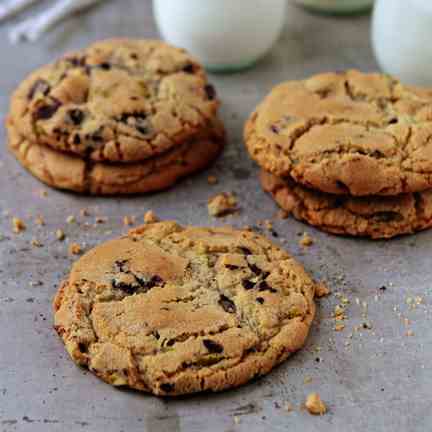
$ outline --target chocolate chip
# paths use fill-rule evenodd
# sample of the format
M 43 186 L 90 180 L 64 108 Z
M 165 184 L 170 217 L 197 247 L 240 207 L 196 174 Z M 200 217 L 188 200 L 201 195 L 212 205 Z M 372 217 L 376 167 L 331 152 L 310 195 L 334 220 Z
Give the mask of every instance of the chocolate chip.
M 81 342 L 79 343 L 78 344 L 78 348 L 81 353 L 87 353 L 88 351 L 88 346 L 85 344 Z
M 119 282 L 114 279 L 111 281 L 113 288 L 119 289 L 129 295 L 135 294 L 138 290 L 140 286 L 137 284 L 132 284 L 126 283 L 121 281 Z
M 35 121 L 40 120 L 46 120 L 51 118 L 57 111 L 61 105 L 61 102 L 56 99 L 52 99 L 52 103 L 48 105 L 42 105 L 36 109 L 36 110 L 33 116 Z
M 258 284 L 258 288 L 260 292 L 264 291 L 268 291 L 274 293 L 275 293 L 278 291 L 276 290 L 270 286 L 268 284 L 266 281 L 262 281 Z
M 271 131 L 276 134 L 279 134 L 279 128 L 275 125 L 271 125 L 270 128 Z
M 155 330 L 151 333 L 154 338 L 158 340 L 160 339 L 160 335 L 158 331 Z
M 185 65 L 182 70 L 186 73 L 194 73 L 195 69 L 194 65 L 191 63 L 189 63 Z
M 123 260 L 115 260 L 114 263 L 114 270 L 117 272 L 125 272 L 129 270 L 125 267 L 128 262 L 127 258 Z
M 68 116 L 72 123 L 77 126 L 81 124 L 84 118 L 84 112 L 79 109 L 73 109 L 69 111 L 68 112 Z
M 81 139 L 79 135 L 80 134 L 75 134 L 73 138 L 73 144 L 78 145 L 81 143 Z
M 387 287 L 383 285 L 384 286 L 382 286 L 378 289 L 381 291 L 386 291 Z
M 207 96 L 209 100 L 214 100 L 216 97 L 216 91 L 213 85 L 209 84 L 208 83 L 205 87 L 205 91 Z
M 341 181 L 338 180 L 334 183 L 336 183 L 336 187 L 346 193 L 349 194 L 350 191 L 346 184 Z
M 138 55 L 135 53 L 131 53 L 130 55 L 130 59 L 131 58 L 135 60 L 139 59 L 138 58 Z
M 240 268 L 237 265 L 227 264 L 226 263 L 225 267 L 230 270 L 236 270 Z
M 398 122 L 398 118 L 391 118 L 388 122 L 388 124 L 397 124 Z
M 242 286 L 247 290 L 253 289 L 255 287 L 255 283 L 247 279 L 243 279 L 242 282 Z
M 239 247 L 239 250 L 245 255 L 250 255 L 252 254 L 251 250 L 245 247 Z
M 218 354 L 222 353 L 224 349 L 223 346 L 216 342 L 212 340 L 208 339 L 204 339 L 203 342 L 204 345 L 210 353 L 218 353 Z
M 276 238 L 280 236 L 279 235 L 275 230 L 270 230 L 271 235 Z
M 167 341 L 166 346 L 170 347 L 174 345 L 176 341 L 174 340 L 176 339 L 171 339 Z
M 86 58 L 84 57 L 71 57 L 66 59 L 67 63 L 68 62 L 73 66 L 77 67 L 81 67 L 85 66 L 86 62 Z
M 262 271 L 259 267 L 254 264 L 249 264 L 248 262 L 248 265 L 250 269 L 254 274 L 259 275 L 263 272 Z
M 42 79 L 37 79 L 31 87 L 28 93 L 27 98 L 31 101 L 37 93 L 41 93 L 45 96 L 48 94 L 51 88 L 48 82 Z
M 403 218 L 400 213 L 391 211 L 383 211 L 381 212 L 377 212 L 373 214 L 374 218 L 378 220 L 380 222 L 388 222 L 402 220 Z
M 112 65 L 106 62 L 99 64 L 99 67 L 104 70 L 110 70 L 112 66 L 110 66 Z
M 263 304 L 265 302 L 264 298 L 260 297 L 257 297 L 256 300 L 259 304 Z
M 164 383 L 160 385 L 160 389 L 166 393 L 168 393 L 174 391 L 175 387 L 174 384 L 170 383 Z
M 135 275 L 134 276 L 140 286 L 145 289 L 148 290 L 156 286 L 159 286 L 164 285 L 164 281 L 160 276 L 156 275 L 153 276 L 148 280 L 144 278 L 141 278 Z
M 225 312 L 230 313 L 235 313 L 236 311 L 236 307 L 233 301 L 226 296 L 222 294 L 220 297 L 218 302 L 225 311 Z

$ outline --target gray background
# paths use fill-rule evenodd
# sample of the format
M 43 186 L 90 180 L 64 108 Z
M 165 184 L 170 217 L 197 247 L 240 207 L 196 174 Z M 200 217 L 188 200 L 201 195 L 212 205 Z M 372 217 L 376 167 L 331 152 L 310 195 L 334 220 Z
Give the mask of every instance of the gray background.
M 334 294 L 320 301 L 317 317 L 305 348 L 268 376 L 234 391 L 167 400 L 113 388 L 77 367 L 70 361 L 52 327 L 51 301 L 58 283 L 66 274 L 72 260 L 67 254 L 67 242 L 76 241 L 89 247 L 125 231 L 122 220 L 123 215 L 136 215 L 140 221 L 145 210 L 152 209 L 162 218 L 173 218 L 184 224 L 210 225 L 223 222 L 209 219 L 206 208 L 207 197 L 219 191 L 233 190 L 239 195 L 242 210 L 239 216 L 228 218 L 225 223 L 241 226 L 272 217 L 277 210 L 272 200 L 261 191 L 256 176 L 258 170 L 246 155 L 241 138 L 242 125 L 249 112 L 273 85 L 283 80 L 299 78 L 322 71 L 357 67 L 363 70 L 376 70 L 369 42 L 369 17 L 342 19 L 313 16 L 291 6 L 288 11 L 286 30 L 271 55 L 247 72 L 211 77 L 223 101 L 221 112 L 229 133 L 229 143 L 224 154 L 212 168 L 166 192 L 133 198 L 88 198 L 49 189 L 26 173 L 6 151 L 2 152 L 0 172 L 1 195 L 0 282 L 0 431 L 199 431 L 203 430 L 220 431 L 300 430 L 307 431 L 431 431 L 432 375 L 430 365 L 432 350 L 430 302 L 432 281 L 430 251 L 431 232 L 389 241 L 373 241 L 328 236 L 291 219 L 274 222 L 280 240 L 318 278 L 328 281 L 334 293 L 341 292 L 351 300 L 345 330 L 336 334 L 331 313 L 338 300 Z M 145 37 L 157 35 L 152 19 L 149 2 L 136 0 L 110 1 L 85 15 L 69 20 L 34 45 L 26 44 L 13 47 L 6 40 L 6 24 L 0 27 L 0 119 L 2 123 L 7 112 L 9 95 L 18 82 L 33 69 L 72 48 L 81 47 L 93 40 L 118 35 Z M 313 417 L 299 408 L 306 395 L 317 390 L 329 406 L 329 413 L 322 417 Z M 353 328 L 365 320 L 355 298 L 368 303 L 368 318 L 374 329 L 357 332 L 350 338 Z M 18 236 L 11 231 L 11 216 L 19 216 L 27 222 L 28 230 Z M 305 251 L 298 244 L 298 234 L 306 230 L 315 238 L 315 245 Z M 79 225 L 67 225 L 64 219 L 84 207 L 90 208 L 91 217 L 78 217 Z M 411 311 L 405 300 L 416 295 L 424 297 L 424 304 Z M 209 173 L 217 175 L 221 183 L 210 188 L 205 179 Z M 63 228 L 68 236 L 65 242 L 56 241 L 53 231 Z M 33 223 L 36 214 L 43 215 L 47 226 L 40 228 Z M 276 405 L 288 401 L 296 408 L 290 413 Z M 96 215 L 109 217 L 107 223 L 93 226 Z M 29 242 L 35 237 L 44 243 L 44 248 L 33 248 Z M 43 285 L 30 287 L 29 282 L 41 280 Z M 40 198 L 40 190 L 48 190 L 47 198 Z M 3 128 L 0 143 L 5 147 Z M 411 321 L 408 327 L 402 319 L 406 317 Z M 414 336 L 404 335 L 412 329 Z

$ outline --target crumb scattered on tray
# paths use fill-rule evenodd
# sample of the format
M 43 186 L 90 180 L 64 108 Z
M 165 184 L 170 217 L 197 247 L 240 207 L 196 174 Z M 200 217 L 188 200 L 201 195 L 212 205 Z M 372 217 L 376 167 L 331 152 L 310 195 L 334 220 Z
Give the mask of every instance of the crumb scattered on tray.
M 318 393 L 312 393 L 307 396 L 305 403 L 305 406 L 309 413 L 315 415 L 322 415 L 326 413 L 327 409 L 326 405 L 324 403 L 321 399 Z
M 26 230 L 26 226 L 24 222 L 20 218 L 16 217 L 13 217 L 12 220 L 12 224 L 13 232 L 15 233 L 19 233 L 25 230 Z
M 144 215 L 144 223 L 154 223 L 159 221 L 159 219 L 154 212 L 155 211 L 149 210 Z
M 314 243 L 313 239 L 307 232 L 303 233 L 303 237 L 300 239 L 299 244 L 301 246 L 308 247 L 313 245 Z
M 316 297 L 319 298 L 329 295 L 331 292 L 327 285 L 323 282 L 321 282 L 317 284 L 315 294 Z
M 106 217 L 102 217 L 100 216 L 95 218 L 95 223 L 97 224 L 101 224 L 106 223 L 108 219 Z
M 123 225 L 128 226 L 132 226 L 135 222 L 134 217 L 130 216 L 124 216 L 123 221 Z
M 35 247 L 41 247 L 44 245 L 37 239 L 32 239 L 31 241 L 31 245 Z
M 62 241 L 64 240 L 66 236 L 65 235 L 64 231 L 61 229 L 57 229 L 55 233 L 55 235 L 57 239 L 57 240 Z
M 285 401 L 284 408 L 287 412 L 292 412 L 294 408 L 293 409 L 293 405 L 289 402 L 287 401 L 286 403 Z
M 35 224 L 40 226 L 44 226 L 45 224 L 45 222 L 42 216 L 40 215 L 38 215 L 35 219 Z
M 39 192 L 39 196 L 42 198 L 46 198 L 48 195 L 47 191 L 45 190 L 40 190 Z
M 78 255 L 82 253 L 82 249 L 80 245 L 77 243 L 71 243 L 69 246 L 68 251 L 70 255 Z
M 233 195 L 235 194 L 223 192 L 209 199 L 208 204 L 208 211 L 209 215 L 216 217 L 223 216 L 227 214 L 232 213 L 238 210 L 237 205 L 237 198 Z
M 209 175 L 207 178 L 207 181 L 209 185 L 214 185 L 218 183 L 218 179 L 217 177 L 213 175 Z
M 90 211 L 89 213 L 88 209 L 84 208 L 83 207 L 80 211 L 80 216 L 82 217 L 86 217 L 90 215 Z
M 71 215 L 70 215 L 66 218 L 66 222 L 69 224 L 75 223 L 76 221 L 76 220 L 75 216 Z

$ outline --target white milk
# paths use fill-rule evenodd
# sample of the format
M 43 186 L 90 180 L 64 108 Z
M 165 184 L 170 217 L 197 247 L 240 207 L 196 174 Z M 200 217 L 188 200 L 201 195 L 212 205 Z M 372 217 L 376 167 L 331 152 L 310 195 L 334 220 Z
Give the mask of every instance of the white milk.
M 368 10 L 372 5 L 374 0 L 294 0 L 295 3 L 302 5 L 311 10 L 322 13 L 346 14 L 350 14 Z
M 186 49 L 195 56 L 209 69 L 215 71 L 224 71 L 237 70 L 250 66 L 267 53 L 278 38 L 285 22 L 285 12 L 286 0 L 153 0 L 155 18 L 161 34 L 165 40 L 172 44 Z
M 372 30 L 372 42 L 376 57 L 381 67 L 384 71 L 401 79 L 404 83 L 427 86 L 432 86 L 432 0 L 377 0 L 373 15 Z

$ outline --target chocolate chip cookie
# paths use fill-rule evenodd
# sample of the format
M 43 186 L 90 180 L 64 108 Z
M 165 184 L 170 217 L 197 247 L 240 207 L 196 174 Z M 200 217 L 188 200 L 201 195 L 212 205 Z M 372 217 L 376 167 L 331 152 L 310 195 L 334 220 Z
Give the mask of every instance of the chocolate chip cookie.
M 134 194 L 139 193 L 152 192 L 167 188 L 174 184 L 181 178 L 205 168 L 211 162 L 217 157 L 223 148 L 225 140 L 224 130 L 221 123 L 214 119 L 212 127 L 208 130 L 164 153 L 141 162 L 124 164 L 120 163 L 94 162 L 54 150 L 49 147 L 31 142 L 19 135 L 9 120 L 8 135 L 8 144 L 10 149 L 20 163 L 37 178 L 50 186 L 87 194 L 98 195 Z
M 379 74 L 366 74 L 352 70 L 347 72 L 321 74 L 305 80 L 287 82 L 275 87 L 250 117 L 245 127 L 245 142 L 251 156 L 266 170 L 280 177 L 291 177 L 297 182 L 314 189 L 333 194 L 349 194 L 353 196 L 376 195 L 395 195 L 402 193 L 423 191 L 432 187 L 432 90 L 404 86 L 391 76 Z
M 96 161 L 129 162 L 143 160 L 165 152 L 181 144 L 206 128 L 216 113 L 219 104 L 215 90 L 208 82 L 203 68 L 183 50 L 155 40 L 114 39 L 96 43 L 85 49 L 65 56 L 53 64 L 40 68 L 25 79 L 12 96 L 9 116 L 22 136 L 33 143 L 44 145 Z
M 159 395 L 170 396 L 209 390 L 218 391 L 237 386 L 266 373 L 304 345 L 315 312 L 314 297 L 315 284 L 296 261 L 285 252 L 263 237 L 252 232 L 235 230 L 231 228 L 205 228 L 183 227 L 173 222 L 161 222 L 147 225 L 131 231 L 127 236 L 107 242 L 91 250 L 75 263 L 68 278 L 61 286 L 54 301 L 55 327 L 72 359 L 78 364 L 87 367 L 105 381 L 115 386 L 125 386 Z
M 263 189 L 271 194 L 279 206 L 286 211 L 293 214 L 297 219 L 304 221 L 325 231 L 337 234 L 357 236 L 367 236 L 375 239 L 392 237 L 403 234 L 409 234 L 432 227 L 432 190 L 420 192 L 403 194 L 392 197 L 388 196 L 354 197 L 328 194 L 308 189 L 290 180 L 284 180 L 262 170 L 261 175 L 261 182 Z

